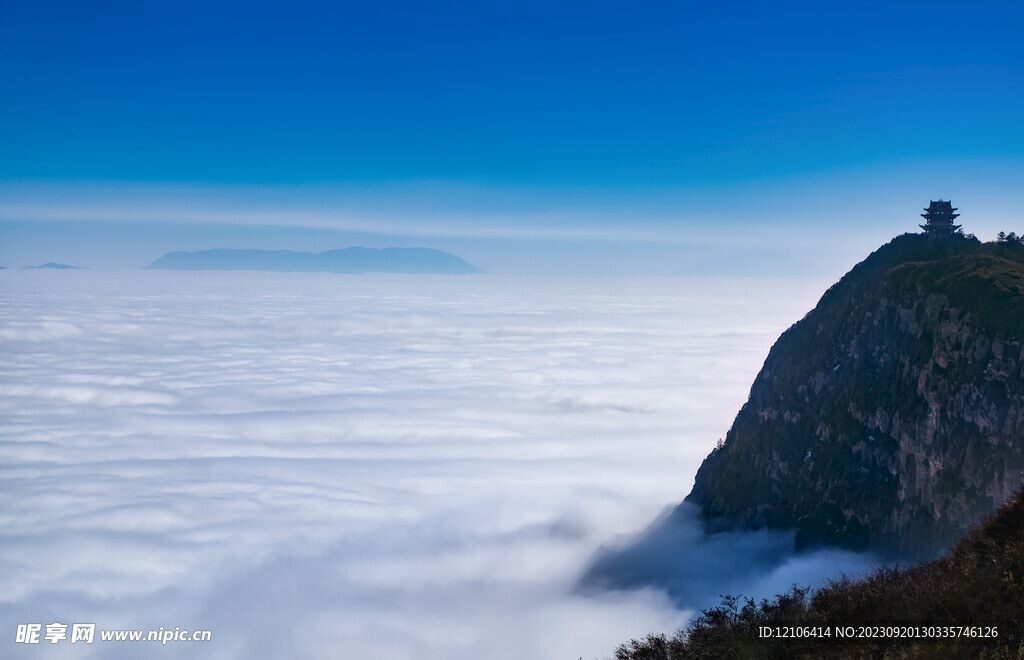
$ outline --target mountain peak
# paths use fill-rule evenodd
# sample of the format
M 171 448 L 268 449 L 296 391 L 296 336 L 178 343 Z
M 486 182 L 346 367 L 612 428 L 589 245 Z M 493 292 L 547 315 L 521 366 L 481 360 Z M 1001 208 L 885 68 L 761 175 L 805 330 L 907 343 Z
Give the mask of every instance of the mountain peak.
M 722 446 L 705 458 L 687 500 L 699 506 L 710 528 L 797 528 L 799 546 L 826 544 L 921 557 L 936 554 L 1008 499 L 1024 478 L 1024 245 L 986 242 L 954 234 L 903 234 L 875 251 L 826 292 L 815 308 L 778 338 Z

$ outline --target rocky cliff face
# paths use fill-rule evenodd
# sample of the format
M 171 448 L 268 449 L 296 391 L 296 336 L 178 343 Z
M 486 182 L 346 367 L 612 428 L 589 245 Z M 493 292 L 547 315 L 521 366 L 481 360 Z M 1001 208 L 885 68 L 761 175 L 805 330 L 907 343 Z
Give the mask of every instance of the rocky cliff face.
M 962 236 L 934 237 L 907 234 L 879 249 L 828 290 L 814 310 L 784 333 L 772 349 L 723 445 L 705 459 L 688 500 L 699 505 L 710 528 L 798 528 L 798 545 L 832 544 L 857 549 L 867 548 L 922 558 L 943 550 L 1012 495 L 1024 478 L 1024 245 L 986 244 Z

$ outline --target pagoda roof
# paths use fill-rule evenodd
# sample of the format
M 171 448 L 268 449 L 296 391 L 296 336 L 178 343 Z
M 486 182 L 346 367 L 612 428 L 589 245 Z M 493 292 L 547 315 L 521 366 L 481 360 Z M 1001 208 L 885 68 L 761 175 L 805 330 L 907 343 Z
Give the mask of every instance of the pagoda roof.
M 959 210 L 951 206 L 951 201 L 945 201 L 941 200 L 934 200 L 930 201 L 930 206 L 923 210 L 932 212 L 939 211 L 954 211 Z
M 929 225 L 952 225 L 953 220 L 960 215 L 954 212 L 959 209 L 952 207 L 951 201 L 940 200 L 930 200 L 930 205 L 921 216 L 927 219 Z

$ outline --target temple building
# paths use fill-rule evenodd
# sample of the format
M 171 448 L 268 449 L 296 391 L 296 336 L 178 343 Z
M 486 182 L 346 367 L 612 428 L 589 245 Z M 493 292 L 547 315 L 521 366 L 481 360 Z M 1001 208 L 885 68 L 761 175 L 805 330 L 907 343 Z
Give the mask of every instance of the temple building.
M 928 222 L 924 225 L 919 225 L 922 229 L 931 234 L 950 234 L 960 229 L 962 225 L 954 225 L 952 221 L 960 215 L 954 212 L 958 209 L 951 207 L 951 201 L 945 201 L 941 200 L 935 201 L 931 201 L 929 207 L 925 209 L 926 213 L 920 215 Z

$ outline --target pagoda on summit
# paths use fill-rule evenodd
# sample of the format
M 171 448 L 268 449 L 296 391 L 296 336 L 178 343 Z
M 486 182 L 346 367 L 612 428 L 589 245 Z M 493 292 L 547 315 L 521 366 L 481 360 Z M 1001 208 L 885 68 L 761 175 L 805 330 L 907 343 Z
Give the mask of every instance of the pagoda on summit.
M 925 209 L 926 213 L 920 215 L 928 222 L 924 225 L 918 225 L 928 233 L 933 235 L 942 234 L 951 234 L 961 228 L 961 225 L 954 225 L 952 221 L 960 215 L 954 212 L 958 209 L 951 207 L 951 201 L 945 201 L 941 200 L 935 201 L 930 201 L 930 206 Z

